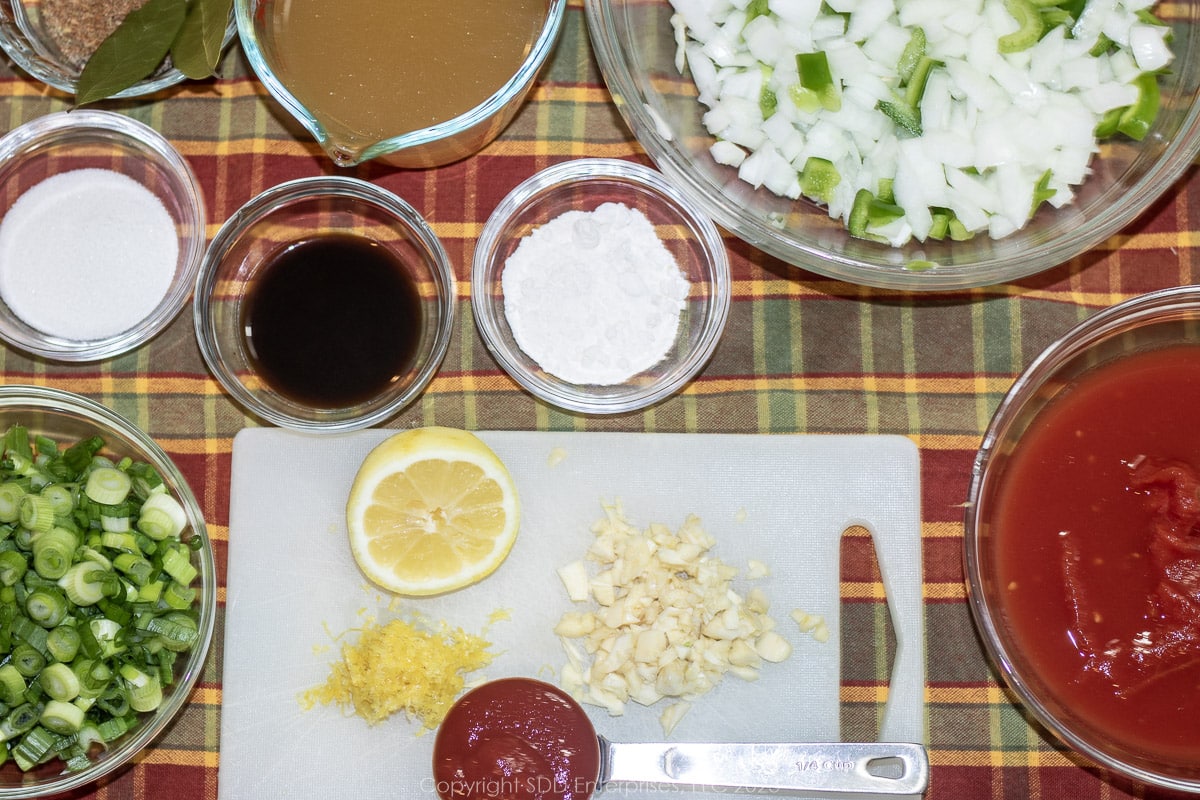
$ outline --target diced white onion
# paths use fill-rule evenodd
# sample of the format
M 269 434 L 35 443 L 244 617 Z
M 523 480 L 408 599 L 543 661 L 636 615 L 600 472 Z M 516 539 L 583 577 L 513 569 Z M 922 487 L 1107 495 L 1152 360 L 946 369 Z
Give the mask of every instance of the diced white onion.
M 1137 77 L 1164 69 L 1172 60 L 1167 26 L 1151 24 L 1137 14 L 1153 5 L 1152 0 L 1089 0 L 1071 28 L 1052 27 L 1025 51 L 1001 53 L 999 39 L 1019 28 L 1005 0 L 768 0 L 766 14 L 749 0 L 671 0 L 679 62 L 689 68 L 706 111 L 701 121 L 717 140 L 710 149 L 714 161 L 737 169 L 740 179 L 790 199 L 801 196 L 800 174 L 809 158 L 827 159 L 841 178 L 826 202 L 829 215 L 847 221 L 859 189 L 875 192 L 888 180 L 905 217 L 872 234 L 898 245 L 930 234 L 933 207 L 947 207 L 968 230 L 1000 236 L 1022 228 L 1032 212 L 1034 187 L 1049 174 L 1050 203 L 1059 208 L 1071 202 L 1098 148 L 1094 129 L 1105 114 L 1138 101 Z M 896 66 L 917 27 L 926 35 L 926 55 L 935 60 L 919 103 L 922 134 L 914 139 L 880 109 L 880 101 L 894 101 L 901 83 Z M 791 90 L 799 81 L 796 54 L 824 51 L 840 97 L 840 107 L 816 108 L 798 105 Z M 1102 35 L 1120 46 L 1097 55 L 1090 52 Z M 774 95 L 775 103 L 764 110 L 763 97 Z

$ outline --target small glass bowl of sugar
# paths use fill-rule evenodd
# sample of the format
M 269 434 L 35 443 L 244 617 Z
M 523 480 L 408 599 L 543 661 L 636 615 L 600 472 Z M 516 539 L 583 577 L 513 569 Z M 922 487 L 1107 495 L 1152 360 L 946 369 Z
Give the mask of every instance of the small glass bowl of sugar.
M 153 338 L 175 318 L 187 300 L 204 252 L 206 213 L 202 189 L 189 165 L 164 137 L 146 125 L 118 113 L 87 109 L 48 114 L 0 137 L 0 335 L 9 345 L 44 359 L 69 362 L 97 361 L 124 354 Z
M 546 168 L 512 190 L 493 211 L 478 240 L 473 260 L 472 307 L 481 337 L 504 371 L 537 398 L 565 410 L 587 414 L 620 414 L 644 409 L 680 391 L 704 368 L 715 350 L 727 319 L 731 296 L 730 264 L 723 241 L 714 223 L 653 169 L 617 159 L 577 159 Z

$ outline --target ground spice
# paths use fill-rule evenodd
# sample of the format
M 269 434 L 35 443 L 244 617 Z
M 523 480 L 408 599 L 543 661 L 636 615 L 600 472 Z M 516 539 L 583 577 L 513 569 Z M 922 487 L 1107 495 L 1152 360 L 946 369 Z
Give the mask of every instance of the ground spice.
M 145 4 L 148 0 L 42 0 L 41 5 L 44 30 L 65 59 L 77 67 L 82 67 L 99 46 L 119 25 L 128 14 Z

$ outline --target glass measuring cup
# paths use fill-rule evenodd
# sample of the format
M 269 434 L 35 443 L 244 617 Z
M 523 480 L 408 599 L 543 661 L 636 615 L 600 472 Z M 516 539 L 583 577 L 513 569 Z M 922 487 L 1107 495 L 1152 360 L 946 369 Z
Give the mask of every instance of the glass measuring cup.
M 487 99 L 456 117 L 418 130 L 404 131 L 373 141 L 362 141 L 363 137 L 339 130 L 301 102 L 281 78 L 279 53 L 271 23 L 274 6 L 284 0 L 235 0 L 235 16 L 242 45 L 253 70 L 271 95 L 313 136 L 336 165 L 346 167 L 372 159 L 401 168 L 426 168 L 448 163 L 470 156 L 491 142 L 514 117 L 557 41 L 565 13 L 566 0 L 547 0 L 545 20 L 519 68 Z M 398 4 L 396 13 L 399 17 L 404 4 Z M 353 20 L 341 22 L 337 24 L 354 24 Z

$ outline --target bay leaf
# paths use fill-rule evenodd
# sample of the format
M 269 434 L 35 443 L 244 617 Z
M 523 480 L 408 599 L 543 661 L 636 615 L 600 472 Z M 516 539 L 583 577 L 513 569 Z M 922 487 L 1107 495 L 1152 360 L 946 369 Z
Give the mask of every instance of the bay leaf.
M 77 106 L 101 100 L 125 89 L 153 73 L 165 58 L 182 25 L 187 12 L 187 4 L 182 0 L 149 0 L 144 5 L 128 14 L 118 28 L 104 41 L 88 60 L 77 83 L 75 100 Z
M 186 17 L 170 49 L 173 65 L 190 79 L 199 80 L 212 76 L 219 62 L 233 0 L 191 0 Z

